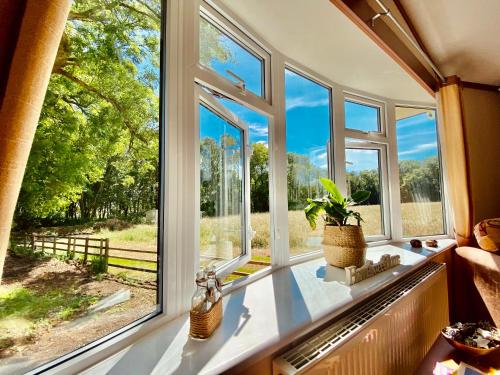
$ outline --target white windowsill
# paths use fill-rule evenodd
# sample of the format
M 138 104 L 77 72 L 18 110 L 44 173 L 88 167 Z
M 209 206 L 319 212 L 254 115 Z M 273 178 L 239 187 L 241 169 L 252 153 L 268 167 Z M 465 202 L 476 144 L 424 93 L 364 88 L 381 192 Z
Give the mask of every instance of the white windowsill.
M 439 249 L 411 249 L 409 244 L 395 243 L 367 248 L 367 259 L 378 261 L 382 254 L 398 254 L 401 258 L 400 265 L 353 286 L 344 285 L 345 270 L 329 266 L 322 257 L 280 269 L 252 283 L 235 290 L 224 297 L 224 317 L 221 325 L 208 340 L 198 341 L 189 338 L 189 314 L 184 315 L 155 329 L 124 349 L 84 372 L 90 374 L 122 374 L 126 373 L 143 374 L 149 373 L 168 374 L 172 373 L 185 374 L 197 373 L 214 374 L 227 370 L 244 361 L 260 358 L 277 350 L 332 319 L 339 314 L 407 274 L 443 250 L 455 244 L 454 239 L 439 240 Z

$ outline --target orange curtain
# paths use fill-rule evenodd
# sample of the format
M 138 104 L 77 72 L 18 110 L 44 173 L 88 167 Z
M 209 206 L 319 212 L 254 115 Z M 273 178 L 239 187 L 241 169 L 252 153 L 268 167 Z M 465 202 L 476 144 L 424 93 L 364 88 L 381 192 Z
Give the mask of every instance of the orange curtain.
M 25 6 L 19 31 L 12 57 L 0 109 L 0 282 L 2 276 L 13 216 L 25 169 L 52 69 L 70 8 L 71 0 L 27 0 Z M 10 14 L 2 14 L 2 19 L 17 16 Z M 16 37 L 11 33 L 10 38 Z
M 440 89 L 438 95 L 439 110 L 440 118 L 439 125 L 441 148 L 444 157 L 446 170 L 445 175 L 448 188 L 448 196 L 450 203 L 454 228 L 455 236 L 459 246 L 469 245 L 472 231 L 472 217 L 470 195 L 470 190 L 468 173 L 467 152 L 465 140 L 465 134 L 460 82 L 457 77 L 450 77 L 447 81 Z

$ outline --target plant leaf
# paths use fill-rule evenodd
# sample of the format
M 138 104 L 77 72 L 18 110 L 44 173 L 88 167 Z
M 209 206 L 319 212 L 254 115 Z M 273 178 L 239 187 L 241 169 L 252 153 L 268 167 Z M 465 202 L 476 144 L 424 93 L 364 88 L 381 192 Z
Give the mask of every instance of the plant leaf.
M 306 218 L 310 225 L 313 230 L 316 229 L 316 224 L 319 214 L 324 211 L 324 207 L 327 203 L 322 199 L 317 199 L 313 200 L 308 200 L 309 204 L 304 210 Z
M 367 200 L 370 196 L 370 191 L 360 190 L 352 194 L 351 197 L 352 201 L 353 201 L 357 204 L 361 203 Z
M 340 191 L 337 187 L 334 182 L 327 178 L 320 178 L 320 181 L 323 185 L 330 195 L 333 201 L 339 204 L 343 205 L 344 203 L 344 199 Z

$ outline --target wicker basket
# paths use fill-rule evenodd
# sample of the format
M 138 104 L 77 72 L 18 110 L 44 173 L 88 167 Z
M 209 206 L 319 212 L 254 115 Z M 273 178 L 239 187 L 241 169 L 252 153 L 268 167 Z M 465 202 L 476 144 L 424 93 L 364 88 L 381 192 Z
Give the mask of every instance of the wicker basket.
M 366 248 L 367 246 L 363 234 L 361 226 L 352 225 L 344 226 L 338 226 L 326 225 L 324 228 L 324 237 L 322 242 L 325 258 L 330 265 L 343 268 L 351 266 L 362 267 L 365 263 Z
M 213 332 L 220 324 L 222 319 L 222 298 L 220 298 L 210 309 L 209 311 L 204 313 L 190 310 L 190 336 L 195 338 L 204 339 L 208 338 Z

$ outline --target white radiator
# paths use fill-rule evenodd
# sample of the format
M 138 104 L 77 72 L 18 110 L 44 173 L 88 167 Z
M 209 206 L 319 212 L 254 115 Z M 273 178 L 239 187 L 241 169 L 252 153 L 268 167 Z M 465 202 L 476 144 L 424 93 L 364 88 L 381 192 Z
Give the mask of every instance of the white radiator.
M 372 299 L 351 311 L 328 327 L 282 355 L 273 360 L 273 374 L 289 375 L 294 374 L 362 375 L 366 374 L 375 375 L 410 374 L 414 372 L 444 326 L 448 325 L 448 300 L 446 270 L 445 265 L 431 262 Z

